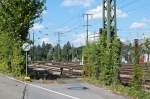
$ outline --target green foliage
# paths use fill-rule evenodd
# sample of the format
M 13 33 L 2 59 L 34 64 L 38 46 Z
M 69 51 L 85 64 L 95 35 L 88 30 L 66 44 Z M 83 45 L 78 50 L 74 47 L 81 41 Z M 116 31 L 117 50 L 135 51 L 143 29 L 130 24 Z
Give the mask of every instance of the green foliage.
M 53 49 L 52 49 L 53 48 L 51 44 L 48 44 L 44 42 L 42 43 L 41 47 L 39 44 L 38 46 L 34 46 L 34 54 L 33 54 L 33 48 L 31 49 L 30 53 L 33 60 L 33 57 L 34 57 L 34 60 L 37 61 L 38 59 L 39 61 L 47 61 L 48 60 L 48 58 L 52 58 L 52 55 L 50 56 L 51 53 L 50 53 Z M 34 55 L 34 56 L 33 56 Z
M 150 38 L 145 38 L 144 42 L 141 44 L 142 46 L 141 45 L 143 53 L 148 55 L 147 60 L 148 62 L 150 58 L 149 56 L 150 54 Z
M 98 43 L 98 66 L 97 77 L 95 78 L 100 78 L 100 80 L 104 81 L 106 72 L 105 68 L 106 70 L 107 59 L 108 59 L 107 55 L 108 55 L 106 51 L 107 51 L 107 47 L 106 49 L 107 46 L 106 41 L 106 37 L 105 32 L 102 32 Z M 99 75 L 100 73 L 100 77 L 98 77 Z
M 129 96 L 129 99 L 150 99 L 150 95 L 149 92 L 146 92 L 142 90 L 137 90 L 133 88 L 126 86 L 121 85 L 119 84 L 108 86 L 107 86 L 102 83 L 100 82 L 102 81 L 97 80 L 94 78 L 95 79 L 91 78 L 84 78 L 83 80 L 93 84 L 97 86 L 104 87 L 105 87 L 105 89 L 111 90 L 116 93 L 120 95 Z
M 34 55 L 35 61 L 53 61 L 57 62 L 59 61 L 66 62 L 70 62 L 74 61 L 75 62 L 79 60 L 81 60 L 82 55 L 82 51 L 83 47 L 75 47 L 71 46 L 70 42 L 68 42 L 62 47 L 64 48 L 59 47 L 61 46 L 57 44 L 56 46 L 52 46 L 52 44 L 47 44 L 43 42 L 43 44 L 41 45 L 34 46 L 34 54 L 33 53 L 33 47 L 32 50 L 30 52 L 32 58 L 33 58 L 33 54 Z
M 72 61 L 72 48 L 70 42 L 67 42 L 67 44 L 65 44 L 62 50 L 62 57 L 63 61 L 68 61 L 66 62 Z
M 128 63 L 132 63 L 131 53 L 132 51 L 132 44 L 128 41 L 130 43 L 126 44 L 122 43 L 121 46 L 121 58 L 124 58 L 126 62 L 127 61 Z
M 21 74 L 23 69 L 23 54 L 21 50 L 21 45 L 22 47 L 23 42 L 27 41 L 27 37 L 29 30 L 37 20 L 40 16 L 43 10 L 44 10 L 44 6 L 45 0 L 0 0 L 0 49 L 0 70 L 4 72 L 11 72 L 17 76 Z
M 6 58 L 5 60 L 4 58 L 0 60 L 0 72 L 5 73 L 3 72 L 7 72 L 8 74 L 9 70 L 8 67 L 7 69 L 8 65 L 8 61 L 7 63 Z
M 100 78 L 103 82 L 104 84 L 109 85 L 118 83 L 118 77 L 120 65 L 120 41 L 116 38 L 115 38 L 111 41 L 113 42 L 109 44 L 105 47 L 101 47 L 105 50 L 101 51 L 104 53 L 101 54 L 101 58 L 100 63 L 101 61 L 101 67 L 102 67 L 101 69 Z
M 142 69 L 139 63 L 140 51 L 138 44 L 135 44 L 133 55 L 134 57 L 134 62 L 133 71 L 133 75 L 132 79 L 131 86 L 137 90 L 141 90 L 142 84 L 142 77 L 143 73 L 142 75 Z
M 112 72 L 111 76 L 113 84 L 117 84 L 118 82 L 119 72 L 121 63 L 120 65 L 120 55 L 121 49 L 120 51 L 121 47 L 121 44 L 119 39 L 117 38 L 115 38 L 112 42 L 111 53 L 110 51 L 111 55 L 111 58 Z
M 48 51 L 47 56 L 47 61 L 49 61 L 53 60 L 53 49 L 52 49 Z
M 21 48 L 20 50 L 21 45 L 21 41 L 20 43 L 19 41 L 15 43 L 12 50 L 11 64 L 12 69 L 12 73 L 16 76 L 20 76 L 22 72 L 23 66 L 23 62 L 24 58 L 22 54 L 21 53 Z
M 118 76 L 120 64 L 120 41 L 116 38 L 112 39 L 112 42 L 108 44 L 107 45 L 106 38 L 106 33 L 103 31 L 101 34 L 100 38 L 98 42 L 94 42 L 89 44 L 88 45 L 84 50 L 83 52 L 85 68 L 84 69 L 85 74 L 90 77 L 98 79 L 103 83 L 107 85 L 115 84 L 118 83 Z
M 97 68 L 97 45 L 94 43 L 89 43 L 87 47 L 85 49 L 84 47 L 83 54 L 85 67 L 84 70 L 85 75 L 86 75 L 90 77 L 95 77 L 96 76 Z
M 11 32 L 13 37 L 17 39 L 20 38 L 23 40 L 27 40 L 26 39 L 28 32 L 29 28 L 34 24 L 35 19 L 39 18 L 39 17 L 41 14 L 42 13 L 45 0 L 1 0 L 0 3 L 0 30 L 4 31 Z
M 61 60 L 61 56 L 62 52 L 61 54 L 61 48 L 59 44 L 56 44 L 58 45 L 54 47 L 53 52 L 53 60 L 57 61 L 58 62 L 62 61 Z
M 141 69 L 140 65 L 136 64 L 133 66 L 133 76 L 131 86 L 137 90 L 141 90 L 142 86 L 142 67 Z
M 99 47 L 100 51 L 100 56 L 99 54 L 100 60 L 100 65 L 101 69 L 99 70 L 101 70 L 100 75 L 100 79 L 103 83 L 107 85 L 116 84 L 118 81 L 118 76 L 120 64 L 120 41 L 116 38 L 112 39 L 112 42 L 108 44 L 106 42 L 106 38 L 105 34 L 102 34 L 100 40 L 100 45 L 99 43 L 100 49 Z
M 121 63 L 120 65 L 121 48 L 121 44 L 120 40 L 116 37 L 112 38 L 111 43 L 107 43 L 106 35 L 105 31 L 103 31 L 100 36 L 100 38 L 98 42 L 89 43 L 84 49 L 83 51 L 84 63 L 85 67 L 84 68 L 84 73 L 86 77 L 90 79 L 89 81 L 93 83 L 100 84 L 105 86 L 106 85 L 110 88 L 116 92 L 116 91 L 122 94 L 122 93 L 126 95 L 130 96 L 137 99 L 149 99 L 150 97 L 150 95 L 147 93 L 141 90 L 142 86 L 142 69 L 139 64 L 139 60 L 140 52 L 141 49 L 137 48 L 138 47 L 138 45 L 136 45 L 137 47 L 133 48 L 132 48 L 131 44 L 128 46 L 127 47 L 122 53 L 124 53 L 124 57 L 127 59 L 130 58 L 125 55 L 126 52 L 130 52 L 132 55 L 133 60 L 129 60 L 134 62 L 133 72 L 133 76 L 131 84 L 131 87 L 126 87 L 122 85 L 120 85 L 118 80 L 120 68 Z

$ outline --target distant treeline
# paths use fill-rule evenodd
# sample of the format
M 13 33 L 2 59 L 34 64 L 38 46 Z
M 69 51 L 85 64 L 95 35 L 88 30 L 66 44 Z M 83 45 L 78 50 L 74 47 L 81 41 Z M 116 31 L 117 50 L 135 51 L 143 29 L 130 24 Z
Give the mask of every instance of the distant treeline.
M 82 52 L 83 46 L 81 47 L 75 47 L 70 44 L 70 42 L 68 42 L 62 47 L 58 44 L 55 46 L 51 45 L 53 44 L 45 43 L 43 41 L 42 45 L 37 45 L 32 48 L 30 52 L 31 60 L 34 61 L 50 61 L 61 62 L 59 61 L 64 62 L 77 62 L 81 61 L 82 57 Z

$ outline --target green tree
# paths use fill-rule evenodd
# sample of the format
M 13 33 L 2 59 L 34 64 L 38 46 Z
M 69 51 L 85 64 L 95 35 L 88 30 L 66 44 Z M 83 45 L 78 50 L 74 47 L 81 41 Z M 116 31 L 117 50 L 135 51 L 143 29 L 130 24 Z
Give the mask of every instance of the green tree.
M 54 48 L 50 49 L 47 55 L 47 59 L 48 61 L 52 61 L 53 59 L 53 52 L 54 54 L 53 49 Z
M 132 63 L 131 54 L 132 51 L 132 47 L 131 43 L 126 44 L 122 43 L 121 46 L 121 58 L 124 58 L 128 63 Z
M 59 44 L 58 43 L 53 49 L 53 60 L 59 62 L 61 61 L 61 55 L 62 57 L 61 48 Z
M 48 54 L 51 49 L 52 49 L 52 45 L 50 44 L 48 44 L 44 42 L 43 43 L 41 47 L 42 52 L 41 50 L 42 54 L 42 57 L 41 55 L 43 61 L 44 59 L 46 62 Z
M 147 59 L 149 62 L 150 56 L 149 58 L 150 52 L 150 38 L 146 38 L 144 41 L 143 46 L 144 50 L 148 56 Z
M 63 61 L 64 61 L 68 62 L 72 60 L 72 48 L 70 42 L 67 42 L 67 44 L 65 44 L 62 50 L 62 55 Z
M 135 88 L 136 90 L 140 90 L 142 86 L 142 69 L 139 63 L 140 52 L 140 48 L 138 42 L 139 41 L 135 41 L 135 47 L 133 48 L 134 52 L 133 51 L 134 60 L 133 73 L 133 75 L 131 83 L 131 87 Z
M 88 46 L 85 47 L 87 48 L 84 48 L 83 54 L 85 67 L 84 70 L 84 71 L 87 76 L 95 78 L 96 77 L 97 69 L 98 69 L 97 66 L 98 66 L 97 61 L 97 46 L 95 42 L 88 43 Z
M 35 21 L 39 18 L 44 8 L 44 6 L 45 0 L 1 0 L 0 3 L 0 35 L 1 35 L 3 39 L 0 40 L 1 42 L 0 47 L 3 47 L 3 49 L 0 49 L 1 54 L 3 54 L 4 63 L 6 63 L 6 67 L 9 63 L 11 65 L 10 67 L 11 71 L 18 70 L 13 68 L 17 68 L 13 65 L 20 65 L 20 63 L 23 60 L 14 61 L 17 60 L 19 56 L 22 60 L 22 56 L 23 58 L 21 50 L 22 43 L 26 41 L 29 30 L 33 25 Z M 6 44 L 8 43 L 4 40 L 10 41 L 9 44 Z M 18 67 L 21 68 L 21 67 L 22 66 Z
M 120 49 L 121 45 L 119 39 L 116 37 L 112 38 L 112 42 L 108 44 L 107 41 L 106 36 L 106 32 L 104 31 L 102 31 L 98 42 L 89 43 L 86 47 L 83 52 L 85 68 L 84 69 L 86 75 L 93 78 L 99 79 L 102 83 L 107 85 L 116 84 L 118 83 L 118 77 L 120 65 Z

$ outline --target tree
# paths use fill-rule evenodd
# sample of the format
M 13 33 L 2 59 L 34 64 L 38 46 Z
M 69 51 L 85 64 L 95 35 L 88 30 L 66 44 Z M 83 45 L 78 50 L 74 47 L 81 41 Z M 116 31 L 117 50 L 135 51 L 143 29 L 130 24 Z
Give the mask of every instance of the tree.
M 87 44 L 89 45 L 85 47 L 83 51 L 84 65 L 85 65 L 84 70 L 84 72 L 86 76 L 95 78 L 97 69 L 97 47 L 96 49 L 97 45 L 94 43 L 96 42 L 91 42 Z
M 11 66 L 12 68 L 11 69 L 15 70 L 14 68 L 16 68 L 14 65 L 16 64 L 17 66 L 20 65 L 21 60 L 15 61 L 13 60 L 17 60 L 18 56 L 22 59 L 23 55 L 21 51 L 21 47 L 24 41 L 25 42 L 27 39 L 27 37 L 29 30 L 33 25 L 35 21 L 39 18 L 41 14 L 44 9 L 44 6 L 45 0 L 1 0 L 0 3 L 0 37 L 1 35 L 3 39 L 1 41 L 2 45 L 0 45 L 0 47 L 3 47 L 3 49 L 0 49 L 1 54 L 3 54 L 3 59 L 7 59 L 3 61 L 7 63 L 5 64 L 9 64 L 13 65 Z M 4 40 L 10 40 L 9 44 L 5 43 L 6 41 Z M 22 66 L 18 67 L 21 68 L 21 67 Z M 19 69 L 15 69 L 17 70 Z M 15 58 L 17 59 L 14 59 Z
M 122 43 L 121 46 L 121 58 L 124 58 L 128 63 L 132 63 L 131 57 L 132 47 L 131 43 L 126 44 Z
M 62 50 L 62 55 L 63 61 L 64 61 L 68 62 L 72 60 L 72 48 L 70 42 L 67 42 L 67 44 L 65 44 Z
M 61 55 L 62 57 L 61 52 L 61 48 L 59 44 L 57 44 L 53 49 L 53 60 L 59 62 L 61 61 Z
M 47 55 L 47 59 L 48 61 L 52 61 L 53 59 L 53 52 L 54 54 L 53 49 L 54 48 L 50 49 Z
M 1 0 L 0 5 L 0 13 L 1 17 L 0 18 L 1 22 L 0 25 L 0 29 L 3 31 L 11 32 L 13 37 L 16 38 L 21 38 L 22 40 L 26 40 L 27 34 L 28 36 L 29 28 L 32 27 L 35 21 L 35 19 L 39 18 L 43 10 L 43 5 L 44 7 L 45 0 Z
M 82 58 L 82 54 L 84 46 L 82 46 L 74 49 L 77 51 L 75 51 L 75 55 L 77 58 L 77 59 L 81 60 Z M 74 52 L 74 51 L 73 50 L 73 52 Z
M 149 61 L 150 57 L 149 58 L 150 54 L 150 38 L 149 38 L 145 39 L 145 40 L 143 44 L 144 49 L 145 47 L 144 51 L 145 49 L 146 54 L 148 54 L 147 60 Z
M 41 47 L 42 53 L 42 57 L 41 55 L 42 59 L 43 60 L 47 60 L 47 56 L 49 52 L 52 48 L 52 45 L 50 44 L 46 44 L 44 41 Z
M 131 86 L 137 90 L 140 90 L 142 86 L 142 69 L 139 63 L 140 51 L 139 46 L 138 42 L 139 44 L 138 40 L 135 40 L 135 45 L 133 49 L 134 49 L 133 56 L 134 56 L 134 60 L 133 73 L 132 81 Z
M 101 82 L 106 85 L 110 85 L 119 83 L 118 82 L 118 78 L 120 65 L 120 50 L 121 46 L 120 41 L 117 37 L 112 38 L 111 43 L 107 43 L 106 34 L 106 32 L 104 31 L 102 31 L 98 42 L 89 43 L 86 47 L 83 52 L 85 68 L 84 67 L 84 72 L 87 76 L 98 79 Z

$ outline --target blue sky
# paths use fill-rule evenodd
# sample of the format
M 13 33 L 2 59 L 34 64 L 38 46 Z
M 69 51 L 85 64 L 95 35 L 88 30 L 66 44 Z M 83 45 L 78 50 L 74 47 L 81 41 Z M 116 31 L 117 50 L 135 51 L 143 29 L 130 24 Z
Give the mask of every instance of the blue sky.
M 44 40 L 46 43 L 50 43 L 56 46 L 57 42 L 57 36 L 58 32 L 61 32 L 61 45 L 62 45 L 68 41 L 70 41 L 72 45 L 77 46 L 84 45 L 85 41 L 86 34 L 84 24 L 85 26 L 85 21 L 83 15 L 85 13 L 91 13 L 94 15 L 90 18 L 90 22 L 89 22 L 91 26 L 89 30 L 90 32 L 90 37 L 102 27 L 102 0 L 47 0 L 46 6 L 47 10 L 44 11 L 42 15 L 42 22 L 36 23 L 35 23 L 33 29 L 32 27 L 32 32 L 35 32 L 35 40 L 36 44 L 41 44 Z M 143 33 L 146 37 L 150 36 L 150 12 L 149 14 L 150 8 L 150 0 L 117 0 L 117 17 L 118 35 L 121 39 L 122 41 L 131 40 L 135 38 L 144 38 Z

